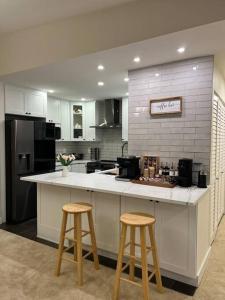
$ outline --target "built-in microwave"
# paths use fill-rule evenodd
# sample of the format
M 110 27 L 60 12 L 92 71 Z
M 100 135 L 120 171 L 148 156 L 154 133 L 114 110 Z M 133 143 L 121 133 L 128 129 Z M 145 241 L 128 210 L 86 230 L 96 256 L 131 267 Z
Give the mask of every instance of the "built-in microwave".
M 40 121 L 35 121 L 34 129 L 35 131 L 35 140 L 54 140 L 61 139 L 61 128 L 57 126 L 55 126 L 55 123 L 48 123 Z

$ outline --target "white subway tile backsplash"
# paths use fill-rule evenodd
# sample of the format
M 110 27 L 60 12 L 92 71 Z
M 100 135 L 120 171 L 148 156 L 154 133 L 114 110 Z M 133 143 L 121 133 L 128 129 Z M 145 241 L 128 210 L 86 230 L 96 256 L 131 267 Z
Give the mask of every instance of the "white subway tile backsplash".
M 213 87 L 213 56 L 204 57 L 166 64 L 129 72 L 129 90 L 130 94 L 129 99 L 129 154 L 135 154 L 139 155 L 148 154 L 161 156 L 162 160 L 168 160 L 168 162 L 176 161 L 180 158 L 185 157 L 194 159 L 197 162 L 202 162 L 209 167 L 210 153 L 211 125 L 211 111 Z M 165 117 L 154 118 L 149 115 L 149 99 L 155 99 L 166 98 L 174 96 L 183 96 L 183 111 L 181 116 Z M 198 69 L 194 72 L 193 65 L 198 65 Z M 159 77 L 154 76 L 155 72 L 160 73 Z
M 122 143 L 121 137 L 122 139 L 122 133 L 121 129 L 106 129 L 102 130 L 102 138 L 100 142 L 57 142 L 56 147 L 56 152 L 71 153 L 83 153 L 84 155 L 84 159 L 90 159 L 90 155 L 89 150 L 90 147 L 99 147 L 100 149 L 100 159 L 115 160 L 119 156 L 121 156 L 121 151 L 122 151 L 121 147 L 123 142 Z M 125 156 L 127 153 L 127 146 L 125 146 L 124 151 Z

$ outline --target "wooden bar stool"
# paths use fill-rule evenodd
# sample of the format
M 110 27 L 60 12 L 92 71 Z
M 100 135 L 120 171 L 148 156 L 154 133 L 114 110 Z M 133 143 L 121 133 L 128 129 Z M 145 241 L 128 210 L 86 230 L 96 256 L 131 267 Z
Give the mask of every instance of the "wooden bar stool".
M 95 268 L 98 270 L 99 268 L 99 263 L 98 259 L 96 241 L 92 213 L 92 204 L 86 203 L 78 202 L 80 203 L 72 203 L 64 205 L 62 209 L 63 213 L 63 217 L 61 229 L 60 239 L 58 251 L 58 257 L 56 271 L 56 276 L 59 276 L 61 267 L 62 259 L 77 264 L 78 276 L 78 284 L 81 285 L 83 284 L 83 258 L 85 258 L 92 253 L 93 255 Z M 82 253 L 82 238 L 90 233 L 91 241 L 91 247 L 93 249 L 83 256 Z M 83 213 L 87 213 L 89 226 L 89 231 L 83 230 L 81 228 L 81 216 Z M 66 230 L 68 214 L 72 214 L 74 217 L 74 227 Z M 74 248 L 74 260 L 67 258 L 63 257 L 63 253 L 71 249 Z M 65 239 L 73 242 L 73 244 L 65 249 L 64 250 L 64 245 Z M 66 234 L 74 229 L 74 238 L 67 237 Z
M 163 290 L 160 272 L 159 263 L 157 252 L 154 232 L 154 228 L 155 218 L 149 214 L 141 213 L 124 213 L 120 218 L 122 225 L 122 230 L 117 264 L 116 275 L 113 294 L 113 300 L 119 300 L 120 280 L 122 280 L 133 284 L 137 286 L 142 287 L 143 291 L 143 300 L 150 300 L 149 289 L 149 282 L 154 275 L 156 278 L 157 288 L 159 292 L 163 292 Z M 135 280 L 134 272 L 135 270 L 135 262 L 139 260 L 137 258 L 135 255 L 135 247 L 141 247 L 141 259 L 142 279 L 142 284 L 136 281 Z M 153 268 L 152 272 L 150 276 L 148 276 L 148 272 L 147 253 L 151 251 L 152 252 L 153 262 Z M 129 259 L 128 263 L 123 266 L 123 262 L 124 250 L 130 245 L 130 255 L 128 255 Z M 140 244 L 135 244 L 135 233 L 136 227 L 140 227 Z M 122 271 L 126 269 L 129 265 L 129 279 L 122 277 L 121 276 Z M 151 246 L 146 246 L 146 227 L 148 228 Z M 130 242 L 126 244 L 126 234 L 128 225 L 130 228 Z

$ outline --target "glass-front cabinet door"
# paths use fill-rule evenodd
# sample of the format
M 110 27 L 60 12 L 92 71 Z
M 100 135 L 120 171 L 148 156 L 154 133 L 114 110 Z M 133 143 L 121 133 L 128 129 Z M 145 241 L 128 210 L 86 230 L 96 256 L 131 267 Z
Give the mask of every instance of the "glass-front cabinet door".
M 78 103 L 73 103 L 72 106 L 72 139 L 75 140 L 85 140 L 85 132 L 84 123 L 85 125 L 84 118 L 84 104 Z

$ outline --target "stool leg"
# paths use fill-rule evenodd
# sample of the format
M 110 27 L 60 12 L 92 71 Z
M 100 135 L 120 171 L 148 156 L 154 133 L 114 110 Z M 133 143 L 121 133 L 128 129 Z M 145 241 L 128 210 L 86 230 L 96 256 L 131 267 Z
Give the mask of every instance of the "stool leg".
M 77 246 L 76 248 L 77 242 L 77 237 L 76 232 L 77 234 L 76 229 L 76 216 L 74 213 L 74 261 L 77 261 L 77 248 L 76 250 Z
M 82 235 L 81 228 L 81 214 L 77 214 L 75 215 L 76 223 L 76 238 L 77 242 L 76 246 L 77 254 L 77 263 L 78 283 L 80 286 L 83 285 L 83 263 L 82 252 L 82 248 L 81 233 Z
M 130 257 L 131 255 L 130 260 L 129 278 L 130 280 L 134 281 L 135 264 L 135 257 L 134 259 L 135 255 L 135 228 L 136 230 L 135 226 L 131 226 L 130 229 Z
M 63 211 L 63 216 L 61 228 L 60 239 L 58 250 L 58 257 L 57 262 L 56 273 L 55 271 L 56 276 L 59 276 L 61 268 L 62 258 L 64 247 L 65 234 L 67 222 L 67 216 L 68 216 L 67 212 Z
M 114 286 L 113 297 L 112 299 L 114 300 L 118 300 L 119 299 L 120 281 L 121 274 L 122 268 L 122 263 L 124 251 L 125 246 L 126 238 L 127 225 L 122 223 L 122 230 L 120 242 L 118 258 L 117 265 L 115 280 Z
M 162 293 L 163 292 L 163 288 L 161 278 L 160 270 L 159 265 L 159 261 L 158 257 L 156 244 L 154 232 L 153 227 L 152 225 L 149 225 L 149 232 L 151 245 L 152 249 L 152 254 L 154 267 L 156 274 L 155 272 L 157 287 L 158 291 Z
M 97 252 L 96 239 L 95 235 L 94 226 L 93 220 L 92 211 L 89 211 L 88 214 L 88 219 L 90 232 L 91 240 L 91 244 L 94 261 L 95 269 L 98 270 L 99 268 L 99 262 Z
M 140 230 L 141 250 L 141 255 L 142 273 L 142 280 L 143 292 L 144 300 L 148 300 L 150 299 L 149 292 L 149 286 L 147 261 L 146 244 L 146 234 L 145 227 L 141 225 Z

